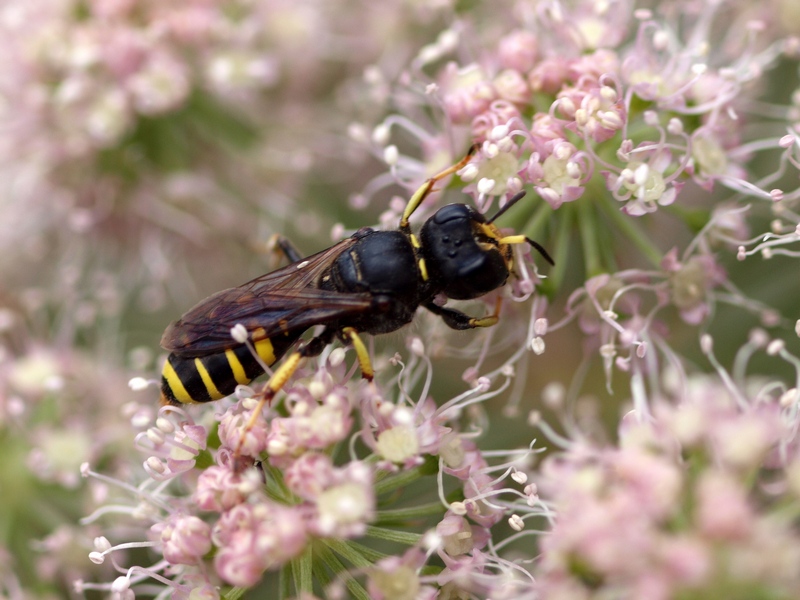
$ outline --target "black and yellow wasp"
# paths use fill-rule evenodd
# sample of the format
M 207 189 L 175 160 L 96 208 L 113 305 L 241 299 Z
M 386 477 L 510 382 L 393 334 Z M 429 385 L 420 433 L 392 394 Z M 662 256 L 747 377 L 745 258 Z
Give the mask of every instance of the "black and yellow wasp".
M 519 194 L 490 220 L 463 203 L 443 206 L 423 224 L 418 236 L 412 233 L 408 219 L 432 190 L 436 182 L 467 165 L 475 148 L 461 161 L 427 180 L 410 199 L 396 231 L 377 231 L 370 228 L 359 229 L 354 235 L 310 257 L 302 258 L 285 239 L 278 244 L 292 263 L 238 287 L 221 291 L 200 302 L 167 328 L 160 343 L 170 353 L 162 372 L 162 403 L 175 404 L 213 401 L 231 394 L 239 384 L 246 384 L 264 372 L 261 362 L 269 367 L 298 345 L 267 382 L 259 409 L 276 394 L 296 370 L 301 358 L 318 355 L 335 338 L 354 345 L 364 378 L 372 379 L 373 374 L 367 351 L 359 333 L 380 334 L 395 331 L 412 320 L 419 305 L 440 316 L 449 327 L 460 330 L 495 325 L 498 312 L 478 319 L 433 302 L 439 294 L 458 300 L 478 298 L 502 286 L 513 269 L 511 244 L 529 242 L 552 264 L 552 260 L 540 245 L 520 235 L 504 236 L 492 222 L 524 194 Z M 246 329 L 249 344 L 236 342 L 230 331 L 239 324 Z M 319 325 L 325 326 L 319 335 L 299 344 L 300 337 L 310 328 Z

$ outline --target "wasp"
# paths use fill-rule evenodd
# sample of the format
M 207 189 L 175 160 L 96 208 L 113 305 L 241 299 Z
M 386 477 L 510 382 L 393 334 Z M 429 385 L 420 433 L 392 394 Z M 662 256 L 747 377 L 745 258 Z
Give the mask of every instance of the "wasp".
M 418 236 L 412 232 L 408 219 L 433 190 L 436 183 L 466 166 L 475 151 L 475 147 L 459 162 L 428 179 L 410 198 L 396 231 L 379 231 L 366 227 L 329 248 L 304 259 L 287 240 L 280 238 L 278 245 L 291 264 L 234 288 L 223 290 L 201 301 L 166 329 L 160 345 L 170 352 L 162 370 L 162 404 L 178 404 L 214 401 L 233 393 L 237 385 L 249 383 L 268 367 L 287 356 L 267 382 L 250 423 L 295 372 L 302 358 L 316 356 L 336 338 L 354 346 L 364 379 L 373 380 L 373 370 L 361 334 L 380 334 L 392 332 L 411 322 L 420 305 L 442 318 L 445 324 L 456 330 L 493 326 L 498 320 L 499 303 L 493 314 L 478 318 L 434 302 L 438 295 L 457 300 L 476 299 L 504 285 L 513 269 L 512 244 L 528 243 L 553 265 L 552 259 L 539 244 L 521 235 L 504 236 L 492 222 L 525 194 L 518 194 L 490 219 L 465 204 L 450 204 L 441 208 L 423 224 Z M 300 338 L 311 327 L 323 325 L 321 333 L 302 343 Z M 232 328 L 243 325 L 248 339 L 237 342 L 232 335 Z

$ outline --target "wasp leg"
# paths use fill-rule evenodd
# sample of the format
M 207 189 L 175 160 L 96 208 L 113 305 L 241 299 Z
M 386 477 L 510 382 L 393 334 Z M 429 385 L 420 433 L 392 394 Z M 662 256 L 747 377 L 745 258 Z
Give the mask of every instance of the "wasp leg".
M 255 424 L 264 407 L 269 404 L 296 371 L 302 358 L 310 357 L 319 355 L 322 351 L 332 340 L 335 332 L 327 327 L 320 335 L 313 338 L 287 357 L 281 365 L 272 375 L 267 382 L 256 407 L 252 411 L 250 418 L 243 431 L 236 450 L 234 460 L 238 462 L 246 436 Z
M 501 297 L 498 297 L 493 314 L 480 318 L 471 317 L 464 313 L 455 309 L 443 307 L 430 302 L 424 304 L 425 308 L 442 318 L 445 324 L 451 328 L 457 330 L 464 330 L 482 327 L 489 327 L 494 325 L 498 322 L 501 303 Z
M 302 261 L 305 258 L 289 239 L 279 234 L 275 234 L 267 241 L 267 248 L 271 251 L 282 254 L 290 263 L 294 263 Z
M 374 377 L 374 371 L 372 367 L 368 351 L 363 341 L 353 327 L 347 327 L 342 330 L 343 337 L 349 341 L 354 347 L 361 370 L 363 378 L 371 382 Z
M 433 190 L 435 184 L 442 179 L 456 172 L 465 166 L 476 152 L 479 146 L 475 143 L 470 149 L 464 158 L 457 163 L 443 170 L 427 180 L 412 196 L 408 202 L 400 221 L 399 229 L 405 233 L 410 233 L 409 219 L 419 206 Z

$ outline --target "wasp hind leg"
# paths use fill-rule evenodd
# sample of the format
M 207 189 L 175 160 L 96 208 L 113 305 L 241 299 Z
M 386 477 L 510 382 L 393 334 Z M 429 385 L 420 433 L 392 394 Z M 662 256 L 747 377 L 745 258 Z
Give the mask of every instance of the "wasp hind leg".
M 371 382 L 374 378 L 374 371 L 370 360 L 369 353 L 363 341 L 354 328 L 347 327 L 342 330 L 342 336 L 353 345 L 361 370 L 363 378 Z
M 333 339 L 336 331 L 327 327 L 321 334 L 313 338 L 287 357 L 267 382 L 256 407 L 252 411 L 250 418 L 243 431 L 234 456 L 238 471 L 241 467 L 239 464 L 243 445 L 249 432 L 255 424 L 264 407 L 268 405 L 298 369 L 301 359 L 309 357 L 318 356 Z M 374 377 L 374 372 L 366 345 L 353 327 L 347 327 L 342 329 L 340 334 L 343 340 L 352 344 L 356 352 L 363 378 L 372 381 Z
M 267 382 L 257 404 L 253 410 L 240 438 L 235 454 L 234 460 L 238 462 L 241 455 L 241 451 L 247 435 L 255 424 L 264 407 L 268 405 L 298 369 L 301 359 L 319 355 L 322 351 L 333 339 L 334 331 L 326 328 L 320 335 L 313 338 L 287 357 L 280 366 L 272 375 Z
M 273 234 L 266 243 L 266 247 L 268 251 L 274 254 L 285 257 L 289 263 L 295 263 L 300 262 L 305 258 L 289 239 L 279 234 Z

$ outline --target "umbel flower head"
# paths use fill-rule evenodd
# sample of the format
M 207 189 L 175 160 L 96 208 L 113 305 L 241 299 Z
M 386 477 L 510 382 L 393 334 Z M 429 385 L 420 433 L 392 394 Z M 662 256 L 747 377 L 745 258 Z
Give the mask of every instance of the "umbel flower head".
M 696 376 L 687 378 L 665 396 L 651 400 L 649 415 L 632 412 L 621 422 L 619 444 L 603 446 L 575 441 L 543 462 L 538 489 L 558 517 L 547 535 L 541 538 L 541 561 L 538 565 L 537 588 L 542 597 L 601 597 L 601 592 L 634 597 L 673 598 L 684 596 L 712 597 L 742 588 L 752 598 L 764 593 L 787 599 L 799 592 L 798 531 L 782 508 L 798 504 L 794 481 L 799 459 L 796 449 L 797 388 L 782 389 L 771 383 L 761 387 L 756 381 L 738 380 L 721 370 L 718 376 Z M 764 331 L 755 331 L 738 356 L 743 367 L 752 351 L 761 347 L 798 365 L 796 358 L 787 354 L 780 339 L 769 343 Z M 711 338 L 703 339 L 704 348 L 713 362 Z
M 153 453 L 143 464 L 152 478 L 131 491 L 142 500 L 138 518 L 150 525 L 147 540 L 112 545 L 104 538 L 96 542 L 91 558 L 99 564 L 133 547 L 149 547 L 164 557 L 153 565 L 131 567 L 107 589 L 132 591 L 148 577 L 164 582 L 180 597 L 209 592 L 221 584 L 248 588 L 258 584 L 267 571 L 297 572 L 297 590 L 312 590 L 315 581 L 336 586 L 335 580 L 321 574 L 329 570 L 354 593 L 365 594 L 365 589 L 354 577 L 367 576 L 367 588 L 394 599 L 398 563 L 355 540 L 391 540 L 409 546 L 404 560 L 416 570 L 402 572 L 402 589 L 426 590 L 435 595 L 438 586 L 476 590 L 524 590 L 532 582 L 511 577 L 516 567 L 485 548 L 491 528 L 502 520 L 508 500 L 521 494 L 511 465 L 532 453 L 528 450 L 506 452 L 508 463 L 492 464 L 460 429 L 463 410 L 503 392 L 509 380 L 492 389 L 487 380 L 437 408 L 428 395 L 415 401 L 402 394 L 387 397 L 375 384 L 351 379 L 341 352 L 334 351 L 306 366 L 286 389 L 284 416 L 274 407 L 261 417 L 270 427 L 257 425 L 248 433 L 254 440 L 241 451 L 256 449 L 263 462 L 243 472 L 233 457 L 241 436 L 221 430 L 237 422 L 243 405 L 253 404 L 246 398 L 219 415 L 219 447 L 213 450 L 217 463 L 208 465 L 209 451 L 185 440 L 206 429 L 181 409 L 165 406 L 154 424 L 140 434 L 142 450 L 168 453 L 166 460 Z M 395 360 L 398 389 L 412 389 L 413 383 L 431 369 L 430 361 L 422 354 L 407 365 Z M 427 502 L 396 509 L 388 507 L 399 499 L 398 490 L 417 481 L 427 481 L 431 494 Z M 199 469 L 191 494 L 175 494 L 165 484 L 186 478 Z M 438 576 L 415 572 L 433 556 L 445 563 Z M 88 524 L 109 511 L 132 512 L 122 506 L 102 509 L 85 520 Z M 348 441 L 349 450 L 333 453 L 341 441 Z M 458 500 L 444 500 L 445 488 L 454 493 Z M 103 477 L 86 468 L 84 475 Z M 394 432 L 394 441 L 387 441 L 386 432 Z M 480 572 L 471 573 L 478 560 Z

